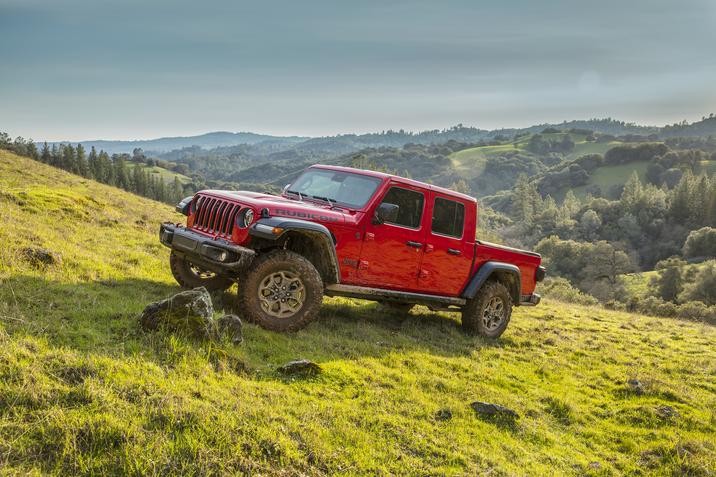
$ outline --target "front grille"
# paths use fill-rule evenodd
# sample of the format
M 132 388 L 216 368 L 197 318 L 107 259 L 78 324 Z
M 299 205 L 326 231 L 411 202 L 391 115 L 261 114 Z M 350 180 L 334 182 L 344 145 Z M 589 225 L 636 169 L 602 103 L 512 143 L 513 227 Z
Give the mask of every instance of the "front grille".
M 241 209 L 240 205 L 226 200 L 207 196 L 201 196 L 197 200 L 196 205 L 195 216 L 192 228 L 207 233 L 225 236 L 230 236 L 232 231 L 236 216 Z

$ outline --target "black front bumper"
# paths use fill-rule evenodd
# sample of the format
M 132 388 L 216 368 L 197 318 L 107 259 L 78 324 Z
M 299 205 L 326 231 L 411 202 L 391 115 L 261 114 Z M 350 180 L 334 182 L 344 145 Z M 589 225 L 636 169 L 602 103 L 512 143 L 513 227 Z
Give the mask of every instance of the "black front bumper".
M 194 264 L 223 275 L 229 272 L 239 272 L 249 266 L 256 254 L 253 250 L 239 246 L 227 241 L 219 239 L 212 239 L 181 226 L 170 223 L 163 223 L 160 227 L 159 235 L 161 243 L 170 248 L 176 253 L 186 258 Z

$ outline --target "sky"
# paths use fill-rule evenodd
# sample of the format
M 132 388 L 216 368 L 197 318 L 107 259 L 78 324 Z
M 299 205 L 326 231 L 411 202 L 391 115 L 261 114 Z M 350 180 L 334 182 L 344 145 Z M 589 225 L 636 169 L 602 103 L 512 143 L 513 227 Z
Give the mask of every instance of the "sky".
M 458 123 L 489 129 L 607 116 L 650 126 L 697 119 L 716 111 L 716 0 L 483 1 L 209 0 L 0 0 L 0 131 L 41 140 L 136 139 L 197 134 L 215 130 L 315 136 L 399 129 L 415 131 L 449 127 Z

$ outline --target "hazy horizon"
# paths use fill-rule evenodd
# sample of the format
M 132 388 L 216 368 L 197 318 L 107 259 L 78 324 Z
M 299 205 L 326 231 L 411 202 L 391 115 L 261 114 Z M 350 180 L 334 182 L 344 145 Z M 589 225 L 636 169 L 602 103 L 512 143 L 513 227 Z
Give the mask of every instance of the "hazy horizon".
M 615 2 L 503 2 L 492 6 L 463 1 L 336 4 L 328 1 L 256 3 L 217 1 L 207 5 L 184 1 L 106 2 L 27 0 L 0 0 L 0 53 L 4 59 L 0 79 L 0 129 L 39 141 L 139 140 L 201 134 L 214 131 L 244 131 L 283 136 L 326 136 L 402 129 L 412 131 L 443 129 L 459 123 L 484 129 L 511 128 L 581 119 L 609 117 L 638 124 L 662 126 L 685 120 L 694 121 L 716 110 L 716 66 L 711 49 L 716 42 L 716 4 L 707 0 Z

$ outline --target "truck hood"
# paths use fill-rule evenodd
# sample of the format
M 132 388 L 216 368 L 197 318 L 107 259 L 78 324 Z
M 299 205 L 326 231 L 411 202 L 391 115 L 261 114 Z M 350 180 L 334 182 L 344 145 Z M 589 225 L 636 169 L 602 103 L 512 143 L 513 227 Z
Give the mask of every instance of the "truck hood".
M 247 191 L 204 190 L 197 193 L 200 195 L 217 197 L 229 200 L 233 202 L 252 207 L 258 213 L 267 208 L 270 216 L 288 217 L 322 223 L 343 224 L 347 222 L 356 223 L 362 212 L 339 208 L 333 208 L 327 204 L 318 201 L 304 200 L 296 200 L 270 194 Z

